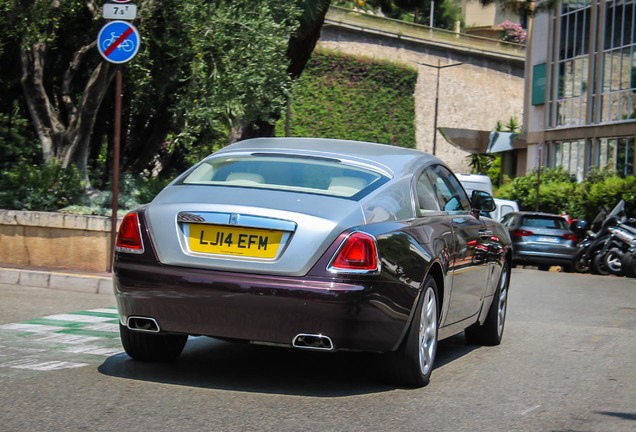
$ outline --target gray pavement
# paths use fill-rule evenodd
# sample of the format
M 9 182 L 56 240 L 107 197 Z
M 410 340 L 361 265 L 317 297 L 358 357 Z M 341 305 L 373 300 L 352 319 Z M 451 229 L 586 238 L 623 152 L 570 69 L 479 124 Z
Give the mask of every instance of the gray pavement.
M 60 270 L 35 269 L 27 268 L 13 268 L 0 266 L 0 284 L 10 284 L 29 287 L 46 288 L 57 290 L 73 291 L 91 294 L 100 294 L 113 295 L 112 282 L 112 277 L 107 273 L 94 274 Z

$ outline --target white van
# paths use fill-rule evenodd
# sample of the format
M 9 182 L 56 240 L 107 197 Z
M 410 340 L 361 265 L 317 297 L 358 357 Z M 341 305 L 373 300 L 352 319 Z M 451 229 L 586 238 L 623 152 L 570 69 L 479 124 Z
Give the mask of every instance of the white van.
M 517 202 L 510 200 L 505 200 L 496 198 L 494 199 L 496 206 L 496 210 L 490 213 L 491 218 L 500 221 L 502 217 L 506 214 L 511 212 L 515 212 L 519 211 L 519 207 Z
M 474 190 L 480 190 L 485 191 L 492 195 L 493 193 L 492 183 L 489 177 L 485 175 L 471 174 L 457 174 L 456 176 L 466 191 L 469 197 L 471 196 Z M 495 198 L 496 210 L 490 213 L 491 218 L 498 221 L 506 214 L 513 211 L 519 211 L 518 203 L 516 201 L 506 200 Z

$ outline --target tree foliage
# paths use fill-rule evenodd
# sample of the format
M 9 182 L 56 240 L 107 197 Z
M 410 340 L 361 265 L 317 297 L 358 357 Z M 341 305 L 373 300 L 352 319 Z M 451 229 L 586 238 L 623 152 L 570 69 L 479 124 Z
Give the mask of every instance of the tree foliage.
M 272 131 L 250 125 L 272 125 L 279 116 L 291 84 L 291 78 L 299 75 L 315 44 L 329 1 L 277 0 L 258 2 L 227 0 L 139 0 L 136 24 L 142 37 L 141 47 L 135 59 L 121 67 L 124 77 L 122 128 L 122 161 L 124 167 L 138 173 L 148 170 L 158 173 L 178 165 L 188 164 L 188 155 L 206 152 L 229 141 L 229 133 L 234 130 L 233 139 L 240 139 L 244 130 L 269 135 Z M 43 161 L 58 161 L 62 167 L 76 165 L 81 172 L 107 172 L 108 147 L 112 145 L 114 91 L 111 84 L 117 67 L 103 60 L 95 47 L 95 39 L 104 21 L 101 17 L 101 3 L 96 0 L 0 0 L 0 18 L 5 24 L 0 30 L 0 61 L 9 66 L 0 70 L 0 114 L 7 116 L 17 112 L 21 118 L 29 118 L 32 133 L 40 144 Z
M 441 0 L 434 2 L 427 0 L 334 0 L 333 4 L 343 7 L 350 8 L 354 8 L 373 13 L 380 12 L 385 16 L 389 18 L 402 20 L 419 24 L 429 25 L 432 13 L 434 20 L 433 26 L 439 28 L 453 30 L 457 21 L 462 21 L 462 13 L 461 8 L 458 3 L 451 0 Z

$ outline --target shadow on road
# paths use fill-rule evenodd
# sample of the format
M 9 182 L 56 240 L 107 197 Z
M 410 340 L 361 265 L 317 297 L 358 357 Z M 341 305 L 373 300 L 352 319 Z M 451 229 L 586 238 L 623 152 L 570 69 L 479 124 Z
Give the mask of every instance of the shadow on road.
M 334 353 L 312 352 L 283 348 L 226 342 L 206 337 L 191 337 L 184 351 L 177 361 L 169 363 L 151 363 L 135 361 L 123 353 L 109 357 L 98 369 L 103 375 L 129 379 L 203 388 L 251 392 L 323 397 L 337 397 L 385 392 L 397 389 L 382 378 L 382 356 L 366 353 L 338 352 Z M 436 362 L 438 368 L 467 354 L 477 347 L 468 346 L 463 341 L 463 335 L 440 342 Z

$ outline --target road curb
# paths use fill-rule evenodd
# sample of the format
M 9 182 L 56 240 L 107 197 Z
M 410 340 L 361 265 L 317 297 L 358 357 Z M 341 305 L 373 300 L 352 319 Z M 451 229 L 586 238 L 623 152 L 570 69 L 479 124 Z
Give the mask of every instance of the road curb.
M 67 272 L 50 271 L 29 269 L 17 269 L 0 267 L 0 283 L 24 286 L 79 292 L 93 294 L 113 295 L 112 281 L 112 277 L 103 275 L 82 274 Z

